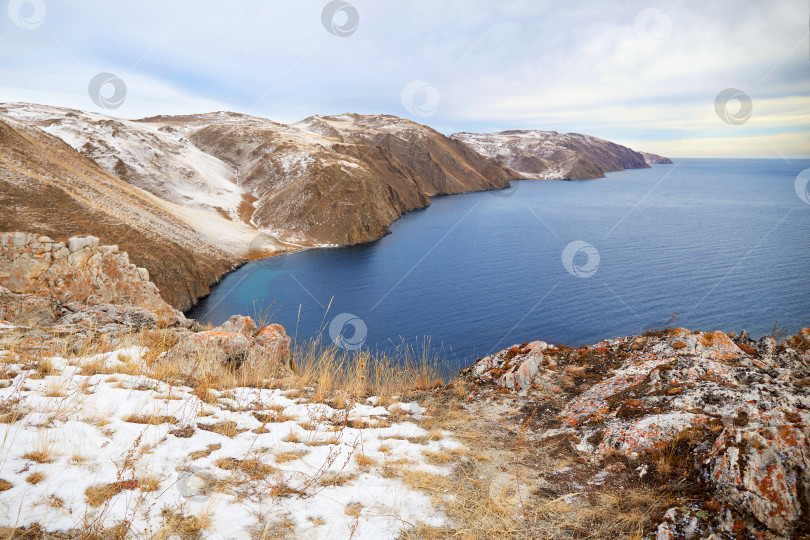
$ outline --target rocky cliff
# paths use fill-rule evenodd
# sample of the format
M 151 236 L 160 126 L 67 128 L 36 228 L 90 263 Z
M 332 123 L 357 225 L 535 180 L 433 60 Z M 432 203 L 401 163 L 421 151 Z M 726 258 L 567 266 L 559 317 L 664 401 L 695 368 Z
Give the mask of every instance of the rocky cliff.
M 389 115 L 372 115 L 344 114 L 332 116 L 312 116 L 293 125 L 306 131 L 334 138 L 345 143 L 368 145 L 386 149 L 401 163 L 415 172 L 419 180 L 419 186 L 428 196 L 505 188 L 510 180 L 522 177 L 471 150 L 468 146 L 445 136 L 426 126 L 404 119 Z
M 645 152 L 638 152 L 643 156 L 645 160 L 649 165 L 658 164 L 674 164 L 669 158 Z
M 623 146 L 591 136 L 573 133 L 565 134 L 554 132 L 530 130 L 513 130 L 490 134 L 458 133 L 451 137 L 466 144 L 482 155 L 490 158 L 504 166 L 514 170 L 527 177 L 532 178 L 573 180 L 604 177 L 606 172 L 635 168 L 648 168 L 651 163 L 672 163 L 666 158 L 650 154 L 640 153 Z
M 55 242 L 49 237 L 18 232 L 14 233 L 0 233 L 0 285 L 11 292 L 46 297 L 50 300 L 66 303 L 107 304 L 141 307 L 152 311 L 172 324 L 184 320 L 184 316 L 164 301 L 156 285 L 150 281 L 148 271 L 131 263 L 127 254 L 114 245 L 101 246 L 97 237 L 72 237 L 66 242 Z

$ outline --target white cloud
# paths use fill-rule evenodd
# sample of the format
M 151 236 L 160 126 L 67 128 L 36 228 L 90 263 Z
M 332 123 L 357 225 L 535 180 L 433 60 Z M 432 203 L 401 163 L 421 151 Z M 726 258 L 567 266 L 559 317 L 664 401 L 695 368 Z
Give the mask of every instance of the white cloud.
M 46 0 L 49 12 L 43 26 L 28 32 L 6 23 L 0 43 L 0 100 L 42 101 L 81 108 L 93 108 L 86 95 L 87 82 L 97 71 L 110 71 L 124 78 L 130 90 L 124 107 L 116 111 L 125 116 L 227 108 L 289 122 L 316 113 L 357 112 L 408 115 L 400 100 L 402 89 L 414 79 L 433 83 L 441 94 L 441 107 L 428 121 L 439 130 L 483 130 L 533 127 L 585 132 L 619 140 L 670 141 L 674 149 L 686 148 L 688 139 L 705 136 L 707 130 L 724 129 L 713 115 L 713 99 L 723 88 L 738 87 L 753 97 L 755 114 L 744 127 L 765 130 L 784 151 L 806 155 L 794 133 L 807 124 L 806 88 L 810 87 L 810 64 L 807 57 L 807 4 L 802 0 L 712 2 L 684 1 L 575 2 L 512 0 L 501 3 L 469 0 L 390 2 L 354 0 L 361 18 L 356 34 L 346 38 L 332 36 L 321 25 L 320 14 L 326 0 L 291 2 L 188 0 L 158 3 L 89 0 L 62 3 Z M 661 10 L 671 25 L 666 40 L 645 39 L 636 31 L 637 14 L 650 7 Z M 700 151 L 713 151 L 705 138 Z M 724 142 L 718 153 L 734 150 Z

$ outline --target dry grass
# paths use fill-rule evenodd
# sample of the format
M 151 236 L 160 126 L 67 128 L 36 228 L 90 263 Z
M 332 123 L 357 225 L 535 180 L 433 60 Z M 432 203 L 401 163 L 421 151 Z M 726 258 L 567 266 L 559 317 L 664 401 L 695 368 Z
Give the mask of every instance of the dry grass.
M 263 478 L 278 471 L 276 468 L 257 459 L 250 459 L 242 460 L 235 458 L 222 458 L 215 461 L 215 465 L 224 470 L 240 472 L 250 480 L 254 480 Z
M 348 516 L 352 517 L 356 519 L 359 518 L 363 508 L 362 504 L 358 502 L 354 502 L 347 504 L 344 510 L 344 514 Z
M 271 497 L 284 498 L 297 496 L 299 497 L 307 494 L 295 487 L 285 480 L 283 480 L 270 488 L 269 493 Z
M 30 474 L 26 478 L 26 482 L 32 485 L 39 484 L 45 477 L 44 473 L 38 471 Z
M 57 371 L 50 358 L 43 358 L 38 361 L 36 372 L 40 377 L 55 375 Z
M 372 457 L 361 454 L 355 454 L 354 458 L 357 464 L 361 469 L 365 469 L 376 466 L 378 464 L 377 460 Z
M 247 430 L 245 429 L 239 429 L 237 423 L 233 421 L 223 421 L 213 424 L 198 424 L 197 427 L 203 430 L 208 431 L 231 438 Z
M 164 424 L 164 423 L 175 424 L 178 422 L 177 418 L 173 416 L 160 415 L 154 414 L 147 415 L 143 414 L 131 414 L 122 419 L 124 422 L 154 426 Z
M 328 472 L 322 475 L 319 482 L 321 486 L 335 487 L 342 486 L 354 480 L 357 476 L 356 474 L 336 473 Z
M 17 395 L 13 395 L 0 400 L 0 423 L 13 424 L 25 416 L 26 411 L 20 407 L 21 397 Z
M 467 452 L 462 446 L 458 448 L 450 449 L 443 449 L 437 452 L 426 450 L 422 452 L 428 463 L 439 466 L 446 466 L 447 464 L 455 462 L 461 459 Z
M 296 443 L 301 443 L 303 442 L 299 435 L 297 431 L 293 430 L 290 430 L 287 436 L 283 439 L 281 439 L 285 442 Z
M 274 458 L 276 463 L 281 464 L 290 462 L 298 460 L 306 456 L 310 452 L 306 451 L 289 451 L 287 452 L 282 452 L 274 454 Z
M 46 438 L 42 438 L 37 441 L 34 449 L 24 454 L 22 458 L 42 464 L 46 463 L 50 463 L 53 461 L 54 453 L 54 442 Z
M 9 490 L 13 488 L 13 484 L 12 484 L 8 481 L 4 479 L 0 479 L 0 492 L 3 492 Z
M 163 528 L 153 537 L 160 540 L 165 540 L 171 538 L 180 538 L 184 539 L 199 538 L 202 536 L 202 532 L 211 525 L 210 514 L 210 509 L 204 509 L 199 516 L 186 515 L 180 510 L 167 508 L 162 511 L 162 515 L 164 522 Z
M 87 376 L 91 376 L 106 373 L 106 362 L 103 357 L 94 358 L 92 361 L 83 362 L 80 367 L 80 374 Z
M 85 491 L 87 503 L 92 507 L 98 507 L 103 505 L 120 492 L 138 489 L 140 482 L 134 478 L 130 480 L 124 480 L 106 484 L 100 484 L 88 487 Z
M 313 339 L 294 347 L 293 353 L 297 369 L 296 385 L 316 388 L 311 400 L 318 402 L 327 402 L 336 408 L 345 408 L 350 403 L 372 395 L 377 397 L 384 403 L 390 402 L 392 396 L 435 388 L 443 384 L 438 367 L 442 360 L 431 350 L 429 342 L 417 347 L 402 346 L 396 357 L 385 353 L 373 354 L 363 350 L 348 352 L 333 345 L 325 345 L 320 339 Z
M 210 456 L 213 452 L 222 448 L 222 444 L 216 443 L 218 444 L 211 444 L 206 447 L 206 449 L 192 452 L 188 457 L 192 460 L 203 458 Z

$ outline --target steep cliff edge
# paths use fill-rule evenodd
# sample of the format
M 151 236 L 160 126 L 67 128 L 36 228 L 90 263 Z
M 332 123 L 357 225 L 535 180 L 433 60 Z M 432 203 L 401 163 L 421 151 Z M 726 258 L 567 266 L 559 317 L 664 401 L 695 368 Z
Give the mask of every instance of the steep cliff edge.
M 591 136 L 574 133 L 564 134 L 555 132 L 531 130 L 513 130 L 490 134 L 462 133 L 453 134 L 453 138 L 466 144 L 479 153 L 530 178 L 577 180 L 604 177 L 605 172 L 618 171 L 634 168 L 648 168 L 651 163 L 672 163 L 669 159 L 659 156 L 637 152 L 621 145 Z

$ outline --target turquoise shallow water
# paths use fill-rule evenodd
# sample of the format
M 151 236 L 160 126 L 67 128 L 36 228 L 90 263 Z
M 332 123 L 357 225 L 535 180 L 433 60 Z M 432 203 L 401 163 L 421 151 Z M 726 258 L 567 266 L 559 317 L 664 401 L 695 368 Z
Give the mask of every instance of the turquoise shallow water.
M 606 179 L 573 182 L 518 180 L 506 192 L 487 192 L 434 198 L 431 207 L 408 214 L 392 225 L 392 234 L 374 243 L 346 248 L 312 250 L 250 263 L 224 278 L 188 315 L 217 325 L 236 313 L 268 313 L 300 340 L 321 333 L 328 338 L 330 321 L 346 313 L 331 326 L 343 346 L 381 348 L 423 341 L 427 335 L 454 367 L 515 343 L 538 340 L 575 346 L 664 326 L 676 314 L 675 324 L 701 330 L 748 331 L 755 337 L 771 332 L 776 322 L 792 331 L 810 324 L 810 206 L 795 192 L 797 174 L 810 166 L 810 160 L 756 160 L 688 159 L 667 165 L 608 174 Z

